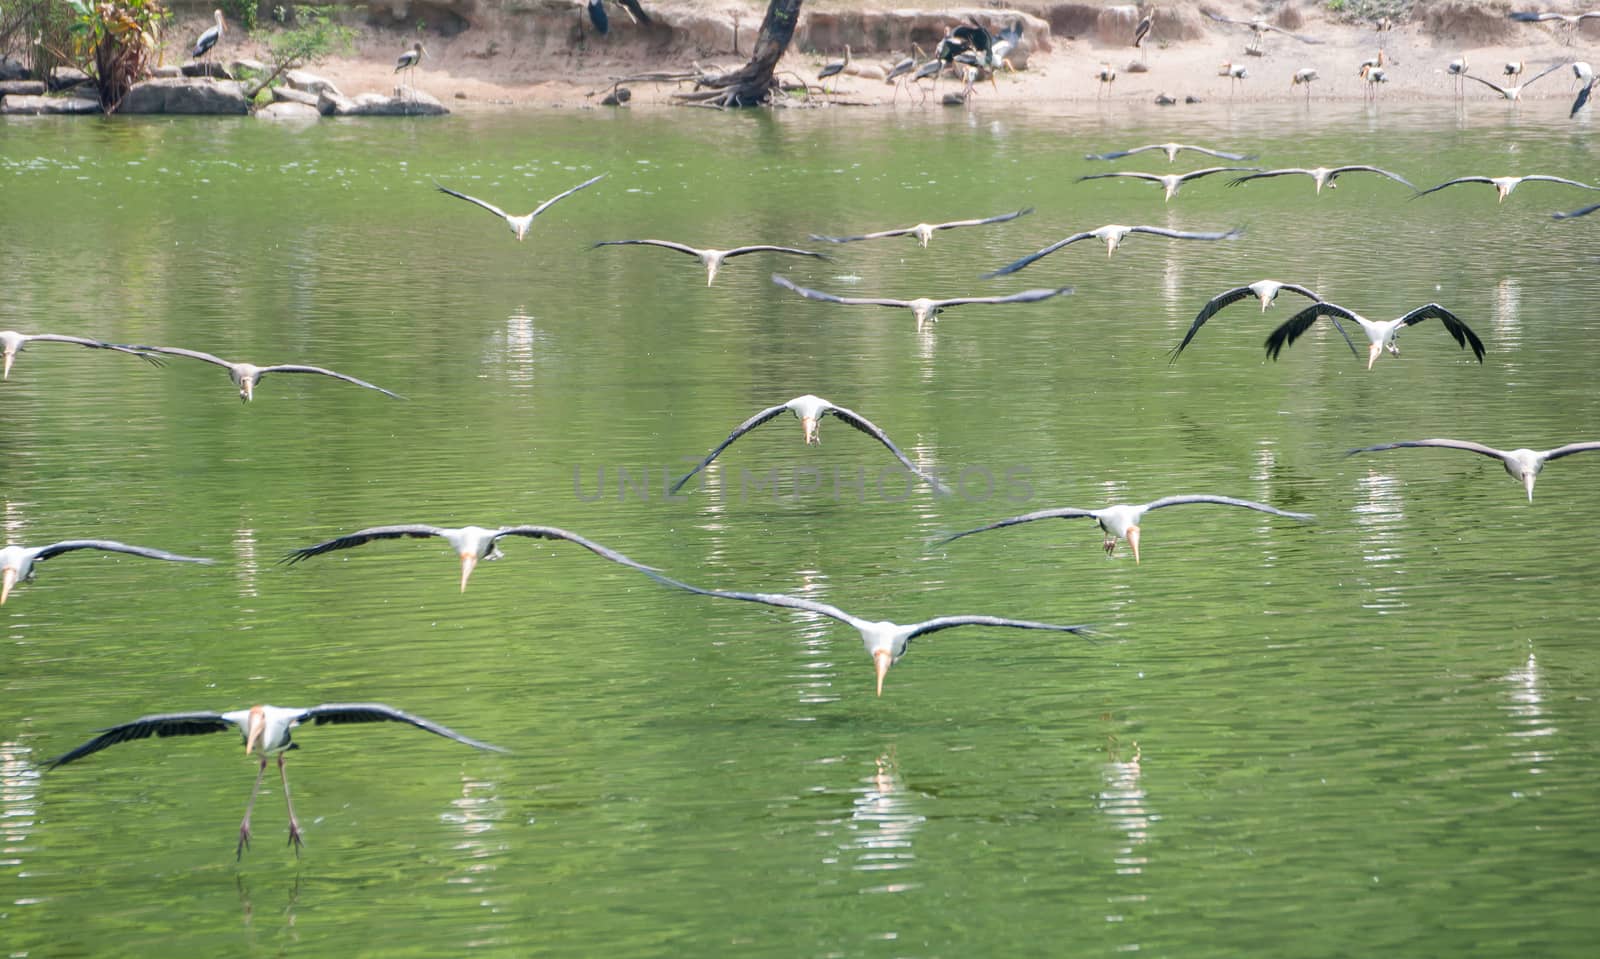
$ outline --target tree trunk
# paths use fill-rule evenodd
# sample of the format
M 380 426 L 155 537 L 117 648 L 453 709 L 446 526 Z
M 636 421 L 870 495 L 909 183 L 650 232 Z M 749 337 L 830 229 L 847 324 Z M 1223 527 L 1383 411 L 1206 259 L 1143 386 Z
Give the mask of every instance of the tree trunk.
M 683 99 L 708 101 L 724 106 L 751 106 L 767 103 L 775 87 L 774 71 L 790 42 L 797 22 L 802 0 L 770 0 L 749 62 L 737 71 L 701 80 L 699 85 L 711 88 L 711 92 L 685 95 Z

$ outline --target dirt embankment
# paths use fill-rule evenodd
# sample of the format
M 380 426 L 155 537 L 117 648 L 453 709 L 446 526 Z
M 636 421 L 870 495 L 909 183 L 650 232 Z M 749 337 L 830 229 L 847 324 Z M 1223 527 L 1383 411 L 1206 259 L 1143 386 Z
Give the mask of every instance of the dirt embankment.
M 1447 63 L 1465 55 L 1472 73 L 1500 83 L 1507 62 L 1527 61 L 1529 78 L 1539 65 L 1577 58 L 1588 42 L 1600 38 L 1600 22 L 1586 21 L 1579 29 L 1509 21 L 1510 0 L 1421 0 L 1406 19 L 1391 24 L 1333 19 L 1320 4 L 1234 0 L 1183 1 L 1154 8 L 1154 26 L 1141 51 L 1132 46 L 1134 26 L 1149 7 L 1106 3 L 1020 3 L 1008 8 L 974 6 L 920 10 L 821 0 L 806 5 L 782 69 L 807 80 L 850 45 L 852 62 L 834 98 L 857 103 L 922 102 L 877 79 L 883 63 L 919 50 L 929 54 L 949 27 L 973 17 L 993 28 L 1020 21 L 1024 38 L 1012 60 L 1019 69 L 975 90 L 974 105 L 1008 101 L 1093 100 L 1149 102 L 1160 92 L 1181 99 L 1280 100 L 1305 96 L 1289 79 L 1298 69 L 1316 69 L 1312 98 L 1444 98 L 1457 96 Z M 766 4 L 725 0 L 642 0 L 652 21 L 635 24 L 616 3 L 607 2 L 611 31 L 602 37 L 588 24 L 583 0 L 378 0 L 369 4 L 354 56 L 336 58 L 316 67 L 350 93 L 394 88 L 393 58 L 419 38 L 430 53 L 418 72 L 417 85 L 458 108 L 481 104 L 579 107 L 594 104 L 616 79 L 643 73 L 737 66 L 750 53 Z M 669 104 L 676 84 L 633 84 L 633 107 Z M 1377 87 L 1358 76 L 1359 64 L 1382 50 L 1384 83 Z M 1570 97 L 1568 86 L 1553 78 L 1527 90 L 1524 98 Z M 1269 30 L 1257 37 L 1247 24 L 1256 18 L 1319 43 Z M 1244 67 L 1246 78 L 1233 83 L 1221 72 L 1226 63 Z M 199 15 L 177 27 L 178 37 L 204 28 Z M 1474 84 L 1467 96 L 1496 98 L 1492 89 Z M 235 40 L 233 55 L 253 52 L 249 40 Z M 1117 72 L 1109 84 L 1095 79 L 1103 65 Z M 1208 17 L 1212 13 L 1243 22 L 1230 25 Z

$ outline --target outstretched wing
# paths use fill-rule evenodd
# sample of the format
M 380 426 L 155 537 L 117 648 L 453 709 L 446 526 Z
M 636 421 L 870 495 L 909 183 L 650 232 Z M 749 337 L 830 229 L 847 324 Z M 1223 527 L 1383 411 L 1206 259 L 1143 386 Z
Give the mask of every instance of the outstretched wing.
M 1559 61 L 1549 66 L 1521 84 L 1523 89 L 1540 79 L 1568 65 L 1568 61 Z
M 1190 145 L 1181 145 L 1179 149 L 1197 152 L 1223 159 L 1235 161 L 1245 161 L 1255 159 L 1255 155 L 1233 153 L 1211 149 L 1206 147 Z
M 954 228 L 987 225 L 996 223 L 1007 222 L 1034 212 L 1033 206 L 1015 211 L 984 218 L 949 221 L 932 225 L 933 230 L 941 230 Z
M 143 345 L 121 345 L 113 348 L 126 352 L 145 353 L 153 353 L 180 356 L 199 360 L 223 367 L 231 371 L 233 364 L 228 361 L 209 353 L 181 348 Z
M 811 239 L 823 242 L 828 242 L 837 244 L 897 236 L 908 235 L 915 232 L 914 227 L 891 229 L 865 234 L 845 236 L 834 236 L 814 234 L 809 234 Z
M 1600 188 L 1586 183 L 1558 176 L 1538 174 L 1523 176 L 1523 181 L 1534 181 L 1553 182 L 1582 188 L 1590 190 L 1595 190 Z
M 1406 314 L 1400 318 L 1403 325 L 1410 326 L 1429 318 L 1438 318 L 1443 324 L 1461 348 L 1470 346 L 1479 362 L 1483 362 L 1485 354 L 1484 346 L 1478 335 L 1456 316 L 1437 303 L 1429 303 Z
M 1140 233 L 1156 235 L 1175 239 L 1216 241 L 1217 240 L 1231 240 L 1243 235 L 1244 230 L 1241 226 L 1223 231 L 1197 232 L 1182 231 L 1159 227 L 1142 225 L 1129 228 L 1129 233 Z
M 1046 288 L 1032 289 L 1009 295 L 988 297 L 961 297 L 935 301 L 937 308 L 942 309 L 954 306 L 976 304 L 1030 303 L 1052 298 L 1059 295 L 1070 295 L 1076 290 L 1073 286 L 1056 288 Z
M 1085 156 L 1085 160 L 1112 160 L 1152 150 L 1162 149 L 1162 145 L 1146 145 L 1125 150 L 1110 152 L 1102 154 L 1089 154 Z
M 730 258 L 758 252 L 773 252 L 805 256 L 822 259 L 830 259 L 827 255 L 822 253 L 789 247 L 772 245 L 749 245 L 734 248 L 725 252 L 725 258 Z
M 1446 448 L 1463 450 L 1502 460 L 1506 460 L 1506 454 L 1502 451 L 1474 442 L 1440 438 L 1411 441 L 1402 441 L 1363 447 L 1350 450 L 1345 456 L 1366 452 L 1384 451 L 1399 448 Z
M 1552 460 L 1580 452 L 1596 450 L 1600 450 L 1600 442 L 1587 441 L 1568 444 L 1544 452 L 1543 457 L 1547 460 Z
M 1355 355 L 1360 355 L 1344 328 L 1338 323 L 1338 318 L 1356 319 L 1355 314 L 1335 304 L 1322 301 L 1290 317 L 1269 335 L 1265 343 L 1266 354 L 1275 360 L 1285 345 L 1290 345 L 1312 326 L 1318 317 L 1327 315 L 1346 341 Z
M 721 452 L 747 432 L 777 416 L 788 409 L 787 402 L 760 411 L 739 425 L 695 467 L 672 486 L 670 493 L 676 493 L 692 478 L 716 459 Z
M 360 546 L 375 540 L 407 537 L 422 538 L 446 535 L 446 529 L 422 524 L 409 524 L 367 528 L 311 546 L 295 550 L 286 555 L 280 562 L 292 564 L 327 552 Z
M 604 178 L 607 174 L 600 174 L 541 203 L 530 215 L 530 219 L 536 217 L 557 202 L 595 183 Z
M 652 568 L 639 563 L 620 553 L 610 549 L 577 534 L 555 527 L 529 525 L 516 526 L 499 528 L 494 535 L 496 539 L 505 536 L 519 536 L 540 539 L 552 539 L 565 540 L 576 544 L 608 560 L 643 571 L 656 571 Z
M 1507 89 L 1487 79 L 1468 73 L 1462 73 L 1466 78 L 1483 84 L 1492 89 L 1504 98 L 1511 100 L 1512 96 Z
M 1600 204 L 1594 204 L 1577 210 L 1566 212 L 1556 212 L 1552 214 L 1552 218 L 1557 220 L 1580 217 L 1587 215 L 1600 208 Z
M 1156 183 L 1163 183 L 1163 178 L 1159 175 L 1144 172 L 1126 171 L 1117 171 L 1095 174 L 1083 175 L 1077 178 L 1079 182 L 1107 178 L 1131 178 L 1144 180 Z
M 203 734 L 228 730 L 231 725 L 221 714 L 214 712 L 189 712 L 151 715 L 102 730 L 100 735 L 62 755 L 46 761 L 43 765 L 47 770 L 72 762 L 119 743 L 156 736 L 160 737 Z
M 622 240 L 600 241 L 593 243 L 592 249 L 608 245 L 647 245 L 660 247 L 684 253 L 698 258 L 701 251 L 697 249 L 681 243 L 654 239 L 626 239 Z
M 1594 87 L 1594 83 L 1592 82 L 1583 86 L 1579 91 L 1574 101 L 1569 114 L 1569 118 L 1575 115 L 1588 101 Z
M 1019 271 L 1034 262 L 1068 245 L 1094 236 L 1093 232 L 1080 232 L 1067 237 L 1052 244 L 1034 253 L 998 269 L 982 275 L 982 279 L 990 279 Z
M 949 628 L 963 626 L 985 626 L 1068 632 L 1083 635 L 1091 634 L 1095 632 L 1087 625 L 1061 625 L 1011 619 L 981 615 L 959 615 L 934 618 L 912 626 L 906 637 L 907 642 L 921 635 Z
M 1418 189 L 1410 181 L 1400 175 L 1374 166 L 1357 164 L 1338 167 L 1328 171 L 1327 182 L 1331 185 L 1340 175 L 1350 172 L 1369 172 L 1378 174 L 1402 184 L 1413 190 Z
M 1206 494 L 1187 494 L 1164 497 L 1147 504 L 1142 508 L 1146 511 L 1177 505 L 1194 504 L 1210 504 L 1240 507 L 1271 514 L 1290 518 L 1305 522 L 1315 519 L 1312 514 L 1290 512 L 1258 502 L 1226 496 Z
M 912 473 L 931 485 L 937 492 L 944 493 L 948 492 L 948 488 L 935 477 L 924 472 L 914 463 L 894 444 L 883 430 L 861 415 L 843 407 L 831 406 L 826 410 L 838 419 L 875 439 L 883 445 Z
M 330 723 L 337 724 L 388 721 L 401 722 L 434 734 L 483 750 L 507 753 L 506 749 L 473 739 L 434 722 L 381 703 L 331 703 L 312 707 L 299 714 L 298 722 L 312 721 L 318 725 Z
M 269 373 L 303 373 L 323 375 L 350 383 L 367 389 L 376 391 L 397 399 L 403 399 L 399 395 L 376 385 L 360 379 L 328 369 L 312 366 L 291 364 L 262 367 L 260 371 L 263 375 Z
M 773 606 L 805 610 L 823 615 L 859 628 L 866 622 L 829 604 L 784 594 L 752 593 L 707 589 L 691 585 L 658 573 L 648 573 L 652 578 L 666 585 L 696 594 L 718 598 L 758 603 Z
M 1172 352 L 1169 362 L 1175 362 L 1178 356 L 1192 340 L 1203 325 L 1213 316 L 1222 309 L 1254 294 L 1249 285 L 1228 290 L 1208 301 L 1197 315 L 1181 342 Z
M 497 206 L 472 196 L 449 189 L 434 181 L 436 188 L 441 192 L 476 205 L 504 219 L 510 219 L 509 215 Z
M 1457 184 L 1478 182 L 1485 183 L 1494 183 L 1491 178 L 1484 176 L 1462 176 L 1444 182 L 1428 189 L 1419 191 L 1413 195 L 1412 199 L 1419 198 Z
M 131 347 L 80 337 L 58 334 L 41 333 L 26 336 L 26 342 L 57 342 L 73 344 L 89 348 L 112 350 L 137 356 L 157 366 L 163 365 L 159 358 Z
M 869 305 L 906 308 L 910 306 L 908 301 L 886 298 L 865 298 L 843 297 L 813 289 L 799 286 L 781 275 L 773 274 L 771 278 L 775 284 L 793 291 L 809 299 L 848 305 Z
M 62 541 L 42 548 L 35 554 L 34 561 L 42 562 L 60 554 L 81 549 L 92 549 L 129 554 L 152 559 L 179 562 L 213 565 L 215 560 L 183 556 L 152 548 L 131 545 L 109 540 L 92 540 L 86 539 Z
M 932 545 L 942 545 L 963 537 L 999 528 L 1040 520 L 1054 518 L 1096 518 L 1096 511 L 1070 507 L 1042 510 L 1013 517 L 951 535 L 937 541 Z

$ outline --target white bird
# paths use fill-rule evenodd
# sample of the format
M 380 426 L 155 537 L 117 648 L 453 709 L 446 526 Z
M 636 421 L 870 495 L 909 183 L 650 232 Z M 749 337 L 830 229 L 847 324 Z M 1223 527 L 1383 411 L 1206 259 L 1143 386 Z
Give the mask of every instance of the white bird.
M 1264 32 L 1275 32 L 1292 38 L 1306 44 L 1321 44 L 1325 41 L 1308 36 L 1297 34 L 1269 23 L 1265 19 L 1258 17 L 1248 21 L 1239 20 L 1204 10 L 1205 15 L 1217 22 L 1248 27 L 1253 33 L 1252 43 L 1246 52 L 1259 53 Z
M 1094 74 L 1099 83 L 1097 87 L 1097 97 L 1108 91 L 1109 85 L 1115 81 L 1117 75 L 1116 70 L 1107 63 L 1102 63 L 1099 68 Z
M 1375 99 L 1378 94 L 1378 85 L 1388 82 L 1386 72 L 1383 68 L 1368 68 L 1362 75 L 1367 83 L 1366 93 Z
M 1522 93 L 1527 87 L 1540 79 L 1561 68 L 1566 64 L 1558 62 L 1553 64 L 1524 82 L 1513 86 L 1505 87 L 1483 78 L 1469 74 L 1463 74 L 1466 78 L 1480 83 L 1492 89 L 1505 99 L 1512 102 L 1520 101 Z M 1520 76 L 1523 65 L 1519 62 L 1515 64 L 1507 64 L 1505 71 L 1506 76 Z
M 1586 61 L 1574 61 L 1570 65 L 1574 75 L 1574 82 L 1585 84 L 1591 83 L 1594 77 L 1594 71 L 1592 65 Z
M 1496 188 L 1499 202 L 1503 202 L 1522 182 L 1529 181 L 1553 182 L 1593 190 L 1600 188 L 1574 180 L 1556 176 L 1537 175 L 1492 177 L 1482 176 L 1466 176 L 1458 177 L 1417 193 L 1412 200 L 1457 184 L 1468 183 L 1484 183 L 1491 184 Z
M 1351 450 L 1347 455 L 1400 448 L 1414 448 L 1437 447 L 1469 451 L 1501 460 L 1508 474 L 1522 483 L 1526 490 L 1528 501 L 1532 502 L 1535 479 L 1548 461 L 1584 451 L 1600 450 L 1600 442 L 1578 442 L 1543 451 L 1527 449 L 1501 450 L 1473 442 L 1437 438 L 1412 441 L 1405 441 L 1369 446 Z
M 1123 171 L 1084 175 L 1078 178 L 1078 182 L 1107 178 L 1130 178 L 1144 180 L 1158 184 L 1164 188 L 1164 201 L 1169 201 L 1176 194 L 1183 183 L 1221 172 L 1235 172 L 1257 170 L 1261 168 L 1228 166 L 1207 168 L 1181 174 L 1173 174 L 1163 175 L 1143 172 Z
M 414 70 L 422 58 L 427 55 L 422 43 L 419 41 L 414 43 L 411 49 L 401 54 L 396 61 L 397 65 L 394 72 L 411 71 L 410 75 L 412 79 L 411 87 L 415 90 L 414 77 Z
M 1253 295 L 1259 299 L 1262 313 L 1275 302 L 1277 295 L 1285 290 L 1308 298 L 1315 302 L 1321 302 L 1321 297 L 1309 288 L 1295 284 L 1268 279 L 1225 291 L 1208 301 L 1199 312 L 1181 342 L 1171 353 L 1171 362 L 1175 362 L 1178 356 L 1208 320 L 1222 309 L 1234 303 Z
M 708 466 L 729 446 L 746 433 L 788 411 L 801 421 L 805 445 L 820 445 L 819 424 L 821 417 L 830 415 L 875 439 L 888 449 L 909 472 L 931 485 L 937 493 L 948 493 L 948 488 L 934 476 L 923 472 L 894 444 L 883 430 L 861 415 L 851 410 L 838 406 L 823 398 L 807 394 L 758 412 L 739 425 L 696 466 L 673 485 L 670 492 L 676 493 L 691 479 Z
M 653 570 L 630 559 L 624 555 L 569 531 L 553 527 L 528 525 L 493 528 L 470 526 L 459 528 L 445 528 L 422 524 L 405 524 L 367 528 L 317 544 L 292 551 L 280 561 L 291 565 L 324 553 L 358 546 L 381 539 L 441 537 L 446 540 L 456 552 L 462 563 L 460 591 L 464 592 L 469 578 L 478 562 L 499 560 L 503 555 L 497 547 L 498 540 L 509 535 L 540 539 L 565 540 L 576 544 L 608 560 L 643 571 Z
M 1360 355 L 1347 333 L 1338 321 L 1342 318 L 1357 321 L 1369 339 L 1368 370 L 1378 357 L 1385 348 L 1394 356 L 1398 356 L 1397 336 L 1400 329 L 1437 317 L 1460 346 L 1465 349 L 1470 345 L 1479 363 L 1483 362 L 1485 351 L 1482 341 L 1464 322 L 1437 303 L 1429 303 L 1393 320 L 1378 322 L 1372 321 L 1336 304 L 1320 302 L 1292 316 L 1270 334 L 1265 344 L 1267 355 L 1275 360 L 1283 347 L 1291 344 L 1321 316 L 1329 317 L 1355 354 Z
M 1070 507 L 1042 510 L 1009 518 L 977 528 L 954 534 L 938 541 L 935 545 L 941 545 L 963 537 L 995 529 L 1039 520 L 1057 518 L 1093 518 L 1105 535 L 1103 545 L 1108 556 L 1113 555 L 1119 538 L 1127 541 L 1138 563 L 1140 558 L 1139 547 L 1142 519 L 1146 512 L 1175 505 L 1210 504 L 1240 507 L 1306 522 L 1314 520 L 1314 515 L 1285 511 L 1262 503 L 1225 496 L 1202 494 L 1189 494 L 1164 497 L 1145 504 L 1117 504 L 1100 509 L 1086 509 Z
M 1113 160 L 1149 151 L 1156 150 L 1164 152 L 1170 162 L 1175 162 L 1178 153 L 1182 151 L 1196 152 L 1231 161 L 1246 161 L 1255 159 L 1254 155 L 1226 152 L 1205 147 L 1174 142 L 1144 145 L 1128 149 L 1100 154 L 1090 154 L 1085 156 L 1085 160 Z
M 1450 61 L 1447 66 L 1447 72 L 1452 77 L 1458 96 L 1464 96 L 1464 83 L 1469 67 L 1467 58 L 1463 55 Z
M 842 297 L 797 285 L 783 276 L 774 274 L 772 278 L 774 283 L 810 299 L 847 305 L 862 305 L 906 308 L 912 311 L 919 331 L 929 324 L 937 321 L 937 315 L 949 307 L 973 304 L 1001 304 L 1037 302 L 1060 295 L 1069 295 L 1075 291 L 1071 286 L 1049 289 L 1035 289 L 1004 296 L 984 297 L 962 297 L 941 299 L 927 298 L 904 300 L 889 298 L 870 298 Z
M 423 718 L 381 703 L 330 703 L 307 708 L 287 708 L 263 705 L 222 713 L 204 711 L 149 715 L 102 730 L 100 735 L 69 752 L 45 762 L 45 770 L 54 769 L 120 743 L 157 736 L 162 737 L 196 735 L 238 729 L 246 747 L 246 755 L 260 751 L 259 772 L 240 827 L 236 858 L 240 858 L 251 837 L 251 814 L 265 774 L 269 754 L 275 753 L 289 818 L 289 840 L 298 856 L 304 841 L 293 808 L 284 768 L 284 753 L 299 746 L 291 741 L 291 729 L 304 723 L 324 724 L 363 723 L 386 721 L 399 722 L 483 750 L 504 753 L 508 750 L 468 737 Z
M 1237 84 L 1248 77 L 1248 71 L 1245 65 L 1224 61 L 1219 67 L 1218 76 L 1230 78 L 1230 96 L 1235 91 Z
M 1319 78 L 1318 71 L 1314 68 L 1302 68 L 1293 74 L 1291 80 L 1291 86 L 1301 85 L 1305 86 L 1307 101 L 1309 104 L 1311 84 Z
M 1155 11 L 1143 16 L 1136 25 L 1133 37 L 1132 44 L 1135 48 L 1140 49 L 1142 63 L 1144 59 L 1145 51 L 1143 43 L 1149 34 L 1153 26 L 1153 15 Z
M 208 559 L 182 556 L 156 549 L 131 545 L 109 540 L 68 540 L 40 547 L 27 547 L 19 545 L 8 545 L 0 549 L 0 605 L 4 604 L 14 586 L 21 582 L 31 581 L 34 577 L 34 566 L 64 553 L 85 549 L 114 552 L 167 561 L 210 565 L 215 561 Z
M 699 588 L 655 573 L 652 577 L 667 585 L 700 595 L 803 610 L 838 620 L 857 629 L 865 647 L 875 664 L 877 695 L 881 696 L 884 679 L 889 669 L 904 656 L 911 641 L 916 637 L 948 628 L 963 626 L 989 626 L 1090 634 L 1094 631 L 1086 625 L 1068 626 L 979 615 L 945 616 L 905 625 L 887 621 L 868 621 L 829 604 L 784 594 L 750 593 Z
M 969 219 L 936 223 L 919 223 L 909 227 L 884 230 L 860 235 L 836 236 L 810 234 L 810 239 L 837 244 L 899 236 L 915 236 L 921 247 L 927 248 L 935 231 L 964 227 L 988 225 L 1010 221 L 1033 212 L 1033 206 L 1012 212 L 978 219 Z
M 200 58 L 213 49 L 225 33 L 225 23 L 222 11 L 218 8 L 214 13 L 215 25 L 203 32 L 197 39 L 193 47 L 191 56 L 195 59 Z
M 163 365 L 157 358 L 130 348 L 96 340 L 73 336 L 56 334 L 26 334 L 9 330 L 0 330 L 0 379 L 7 379 L 17 354 L 26 350 L 28 343 L 67 343 L 89 348 L 110 350 L 135 355 L 157 366 Z
M 181 348 L 143 345 L 129 345 L 126 349 L 135 351 L 187 357 L 203 361 L 227 369 L 231 380 L 238 387 L 241 401 L 248 402 L 253 398 L 253 391 L 263 376 L 269 373 L 302 373 L 323 375 L 382 393 L 393 398 L 402 399 L 399 395 L 363 380 L 328 369 L 314 366 L 294 364 L 284 364 L 261 366 L 243 362 L 232 362 L 208 353 Z
M 1306 175 L 1312 178 L 1315 184 L 1315 192 L 1319 194 L 1323 187 L 1336 188 L 1336 179 L 1345 174 L 1355 172 L 1367 172 L 1379 174 L 1415 190 L 1416 188 L 1410 181 L 1399 175 L 1370 165 L 1346 165 L 1333 168 L 1318 167 L 1314 168 L 1284 168 L 1249 174 L 1230 181 L 1229 186 L 1238 186 L 1251 180 L 1289 175 Z
M 601 174 L 547 200 L 541 204 L 532 212 L 523 216 L 515 216 L 507 213 L 496 206 L 480 199 L 449 189 L 435 182 L 436 188 L 441 192 L 474 204 L 503 219 L 519 241 L 524 240 L 534 219 L 555 203 L 603 179 L 606 174 Z
M 697 257 L 706 270 L 708 288 L 712 284 L 725 259 L 760 252 L 772 252 L 810 257 L 825 260 L 829 258 L 826 254 L 783 246 L 767 245 L 748 245 L 725 250 L 693 247 L 679 243 L 654 239 L 603 240 L 593 244 L 593 248 L 611 245 L 645 245 L 661 247 Z
M 1099 239 L 1106 244 L 1108 258 L 1113 254 L 1124 238 L 1131 234 L 1148 234 L 1183 240 L 1231 240 L 1243 235 L 1243 228 L 1235 228 L 1224 231 L 1210 232 L 1187 232 L 1146 225 L 1132 226 L 1109 224 L 1093 230 L 1073 234 L 1017 261 L 981 276 L 987 279 L 1016 272 L 1036 261 L 1070 244 L 1090 238 Z

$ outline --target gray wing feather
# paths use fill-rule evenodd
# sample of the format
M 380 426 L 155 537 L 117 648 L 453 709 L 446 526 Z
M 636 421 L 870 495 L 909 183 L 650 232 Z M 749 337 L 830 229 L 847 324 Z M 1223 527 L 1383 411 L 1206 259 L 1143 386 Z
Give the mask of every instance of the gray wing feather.
M 1096 511 L 1069 507 L 1043 510 L 1017 516 L 1002 520 L 980 527 L 953 534 L 937 541 L 932 545 L 942 545 L 963 537 L 986 531 L 1039 520 L 1054 518 L 1096 518 Z
M 504 536 L 518 536 L 543 539 L 557 539 L 572 542 L 608 560 L 643 571 L 656 571 L 653 567 L 643 565 L 616 551 L 612 550 L 575 533 L 558 528 L 545 526 L 524 525 L 522 526 L 504 527 L 496 531 L 495 539 Z
M 607 174 L 600 174 L 543 202 L 529 216 L 536 217 L 557 202 L 595 183 L 604 178 Z
M 1226 496 L 1206 494 L 1189 494 L 1164 497 L 1144 505 L 1143 510 L 1148 511 L 1176 505 L 1195 504 L 1210 504 L 1240 507 L 1303 521 L 1311 521 L 1315 517 L 1311 514 L 1291 512 L 1258 502 Z
M 399 395 L 369 382 L 328 369 L 313 366 L 293 364 L 286 364 L 261 367 L 260 372 L 264 375 L 268 373 L 303 373 L 323 375 L 350 383 L 371 390 L 379 392 L 396 399 L 403 399 Z
M 43 765 L 46 770 L 72 762 L 119 743 L 156 736 L 160 737 L 203 734 L 228 730 L 231 725 L 217 712 L 188 712 L 182 713 L 148 715 L 126 723 L 104 729 L 100 735 L 62 755 L 46 761 Z
M 851 410 L 836 406 L 831 406 L 828 411 L 839 420 L 875 439 L 883 445 L 912 473 L 931 485 L 938 492 L 948 492 L 947 488 L 937 478 L 922 471 L 894 444 L 883 430 L 865 418 Z
M 760 411 L 739 425 L 695 467 L 673 485 L 670 492 L 675 493 L 692 478 L 716 459 L 721 452 L 747 432 L 779 415 L 788 409 L 788 402 Z
M 81 549 L 92 549 L 122 553 L 160 560 L 211 565 L 216 561 L 209 559 L 183 556 L 152 548 L 131 545 L 109 540 L 91 540 L 87 539 L 62 541 L 42 548 L 34 556 L 35 562 L 42 562 L 60 554 Z
M 390 721 L 401 722 L 434 734 L 483 750 L 507 753 L 506 749 L 471 738 L 419 716 L 379 703 L 332 703 L 319 705 L 305 710 L 299 717 L 299 722 L 312 721 L 317 725 Z
M 414 538 L 443 537 L 446 533 L 446 529 L 422 524 L 408 524 L 367 528 L 311 546 L 295 550 L 286 555 L 280 562 L 292 564 L 327 552 L 359 546 L 375 540 L 408 537 Z

